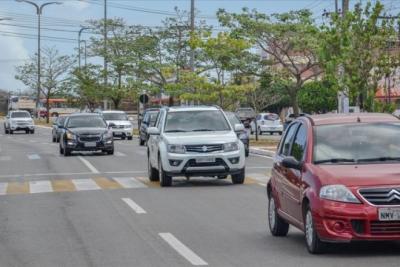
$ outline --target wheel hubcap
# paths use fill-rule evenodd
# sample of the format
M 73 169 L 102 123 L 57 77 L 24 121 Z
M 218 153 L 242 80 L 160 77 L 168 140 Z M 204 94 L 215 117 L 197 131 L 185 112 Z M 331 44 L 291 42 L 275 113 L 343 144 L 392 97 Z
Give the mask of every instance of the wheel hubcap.
M 273 197 L 271 197 L 269 203 L 269 219 L 270 227 L 271 229 L 275 228 L 276 220 L 275 207 L 275 203 Z
M 306 215 L 306 238 L 308 246 L 311 247 L 313 242 L 313 238 L 314 232 L 312 218 L 311 211 L 308 211 Z

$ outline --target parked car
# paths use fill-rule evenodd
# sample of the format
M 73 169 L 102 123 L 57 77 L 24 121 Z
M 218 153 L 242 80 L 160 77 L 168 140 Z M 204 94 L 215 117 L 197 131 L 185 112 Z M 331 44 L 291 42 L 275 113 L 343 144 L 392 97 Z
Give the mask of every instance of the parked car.
M 147 131 L 149 135 L 148 146 L 148 161 L 149 179 L 152 181 L 160 181 L 161 186 L 171 186 L 173 177 L 176 176 L 184 176 L 188 177 L 197 176 L 207 176 L 212 177 L 225 178 L 230 174 L 233 184 L 243 184 L 245 177 L 245 149 L 243 143 L 239 141 L 235 131 L 243 131 L 243 124 L 236 124 L 233 128 L 229 123 L 223 111 L 217 107 L 170 107 L 172 108 L 161 108 L 155 127 L 149 127 Z
M 142 146 L 147 142 L 148 138 L 147 129 L 154 126 L 158 115 L 159 113 L 159 109 L 149 109 L 151 110 L 147 110 L 143 113 L 143 117 L 139 130 L 139 145 Z
M 52 130 L 52 142 L 59 142 L 60 140 L 61 135 L 64 129 L 64 123 L 67 117 L 68 116 L 62 115 L 61 115 L 57 117 L 53 123 Z
M 283 131 L 283 125 L 279 115 L 272 113 L 262 113 L 257 115 L 256 119 L 251 124 L 251 131 L 253 134 L 256 130 L 256 125 L 255 121 L 257 122 L 257 126 L 258 134 L 261 135 L 266 132 L 272 135 L 275 133 L 282 135 Z
M 16 110 L 14 111 L 10 111 L 6 117 L 6 119 L 4 123 L 5 134 L 12 134 L 16 131 L 25 131 L 28 135 L 29 133 L 34 134 L 35 130 L 35 125 L 31 115 L 28 111 L 22 110 Z
M 398 139 L 400 132 L 400 121 L 392 115 L 384 114 L 363 113 L 359 114 L 333 114 L 299 117 L 287 129 L 276 154 L 270 180 L 267 185 L 269 204 L 269 228 L 273 236 L 287 236 L 289 224 L 305 232 L 306 245 L 310 253 L 322 253 L 329 243 L 347 243 L 353 241 L 369 241 L 400 240 L 400 191 L 399 186 L 400 150 Z
M 245 128 L 250 128 L 250 123 L 255 119 L 256 115 L 256 113 L 253 108 L 249 107 L 244 107 L 246 108 L 238 108 L 235 112 L 238 116 L 239 117 L 241 122 L 244 124 Z
M 248 129 L 245 129 L 243 125 L 244 130 L 236 132 L 239 139 L 241 140 L 245 147 L 245 156 L 248 157 L 249 155 L 249 148 L 250 138 L 250 134 Z M 232 128 L 234 128 L 236 124 L 242 124 L 238 116 L 233 112 L 225 112 L 226 115 L 230 123 Z
M 129 120 L 127 114 L 123 111 L 102 111 L 101 114 L 107 123 L 107 124 L 112 125 L 113 132 L 113 136 L 118 137 L 119 137 L 123 140 L 128 139 L 128 140 L 132 140 L 133 130 L 133 126 L 131 122 Z
M 114 154 L 114 147 L 112 127 L 114 123 L 107 124 L 103 117 L 101 115 L 92 113 L 81 113 L 71 115 L 67 118 L 64 124 L 64 130 L 61 136 L 59 148 L 60 154 L 64 154 L 64 156 L 68 156 L 75 151 L 101 151 L 110 155 Z

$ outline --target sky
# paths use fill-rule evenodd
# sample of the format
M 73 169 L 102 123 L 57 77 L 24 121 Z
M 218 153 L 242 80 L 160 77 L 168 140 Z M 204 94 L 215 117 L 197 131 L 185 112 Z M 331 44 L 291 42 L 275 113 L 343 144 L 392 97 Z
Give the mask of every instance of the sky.
M 37 52 L 37 18 L 34 6 L 24 3 L 20 3 L 13 0 L 0 0 L 0 89 L 15 92 L 26 89 L 24 85 L 15 79 L 15 67 L 24 63 L 27 58 Z M 104 0 L 57 0 L 63 3 L 59 5 L 50 5 L 43 8 L 42 23 L 42 47 L 56 47 L 62 55 L 76 55 L 78 32 L 81 25 L 85 25 L 85 21 L 92 19 L 101 19 L 104 14 Z M 244 7 L 257 10 L 268 14 L 308 8 L 312 11 L 317 22 L 322 22 L 322 12 L 327 11 L 334 11 L 335 0 L 195 0 L 197 19 L 205 20 L 209 24 L 218 28 L 218 22 L 215 18 L 215 14 L 218 9 L 222 8 L 230 12 L 239 12 Z M 123 18 L 128 24 L 140 24 L 148 26 L 160 26 L 163 19 L 174 14 L 174 7 L 184 10 L 190 10 L 190 0 L 108 0 L 108 18 Z M 400 0 L 382 0 L 389 14 L 396 14 L 400 12 Z M 83 33 L 81 39 L 89 39 L 90 33 Z M 366 2 L 366 0 L 351 0 L 351 6 L 360 1 Z M 47 1 L 31 0 L 37 4 L 41 4 Z

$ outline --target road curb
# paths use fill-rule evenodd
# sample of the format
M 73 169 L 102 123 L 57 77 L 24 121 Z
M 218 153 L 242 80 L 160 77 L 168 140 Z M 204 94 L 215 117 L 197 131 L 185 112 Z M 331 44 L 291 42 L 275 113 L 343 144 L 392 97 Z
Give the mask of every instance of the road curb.
M 251 147 L 250 148 L 250 153 L 258 155 L 273 157 L 275 156 L 275 151 L 268 150 L 262 149 Z

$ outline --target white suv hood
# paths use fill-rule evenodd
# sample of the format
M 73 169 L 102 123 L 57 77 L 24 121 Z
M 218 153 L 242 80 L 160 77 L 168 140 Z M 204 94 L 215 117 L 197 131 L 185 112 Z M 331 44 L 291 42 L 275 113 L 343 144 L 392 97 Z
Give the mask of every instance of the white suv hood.
M 172 144 L 193 145 L 200 144 L 222 144 L 226 143 L 235 142 L 238 140 L 237 135 L 232 131 L 220 131 L 216 132 L 199 132 L 177 133 L 164 133 L 163 137 L 166 139 L 167 143 Z

